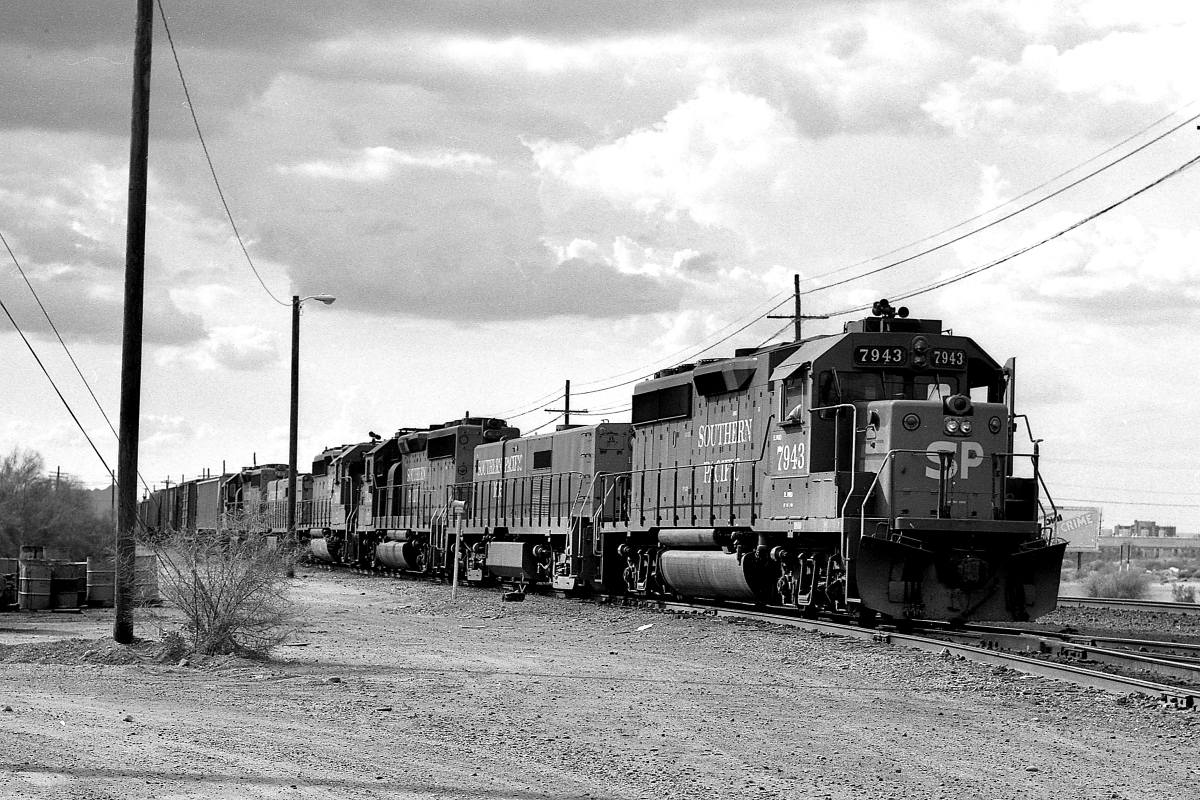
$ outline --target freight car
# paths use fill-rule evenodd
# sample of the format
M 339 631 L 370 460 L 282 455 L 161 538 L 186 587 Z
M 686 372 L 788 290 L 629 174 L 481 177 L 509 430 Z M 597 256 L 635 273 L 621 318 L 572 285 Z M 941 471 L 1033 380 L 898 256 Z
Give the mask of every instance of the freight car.
M 498 418 L 470 417 L 325 451 L 315 460 L 301 534 L 318 560 L 444 575 L 460 572 L 463 580 L 656 597 L 680 597 L 786 605 L 805 611 L 855 614 L 867 624 L 881 618 L 1024 620 L 1054 609 L 1064 543 L 1053 536 L 1057 514 L 1042 480 L 1036 441 L 1028 454 L 1017 454 L 1014 363 L 1001 366 L 971 340 L 880 301 L 871 317 L 847 323 L 843 333 L 761 348 L 664 370 L 634 387 L 631 422 L 569 427 L 527 438 Z M 147 502 L 147 513 L 162 516 L 162 496 Z

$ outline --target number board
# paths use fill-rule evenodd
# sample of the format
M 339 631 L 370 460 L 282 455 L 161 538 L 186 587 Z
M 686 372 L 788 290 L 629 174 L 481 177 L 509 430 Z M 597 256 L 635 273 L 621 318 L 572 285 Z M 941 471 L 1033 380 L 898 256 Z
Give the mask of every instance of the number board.
M 866 345 L 854 347 L 854 364 L 861 366 L 901 366 L 907 362 L 908 356 L 906 348 L 894 346 L 873 346 Z
M 966 369 L 966 354 L 964 350 L 958 349 L 934 348 L 930 350 L 930 357 L 929 364 L 932 369 L 946 369 L 959 370 Z

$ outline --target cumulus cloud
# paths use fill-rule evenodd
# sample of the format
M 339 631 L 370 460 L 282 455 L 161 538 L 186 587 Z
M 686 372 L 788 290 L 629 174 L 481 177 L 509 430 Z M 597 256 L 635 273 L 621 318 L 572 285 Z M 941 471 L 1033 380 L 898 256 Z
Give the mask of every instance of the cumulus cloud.
M 204 371 L 214 370 L 220 368 L 241 372 L 257 371 L 274 365 L 280 358 L 277 334 L 251 325 L 216 327 L 208 331 L 206 340 L 189 348 L 164 350 L 160 357 L 160 361 L 167 364 L 183 360 Z
M 1200 32 L 1200 16 L 1193 14 L 1184 19 L 1171 18 L 1143 24 L 1135 30 L 1106 28 L 1124 23 L 1105 14 L 1085 15 L 1096 25 L 1081 42 L 1042 41 L 1025 44 L 1015 58 L 999 52 L 971 56 L 969 73 L 949 76 L 930 91 L 921 106 L 932 121 L 961 135 L 1016 127 L 1026 133 L 1043 132 L 1048 127 L 1077 128 L 1081 124 L 1100 132 L 1122 124 L 1127 110 L 1150 105 L 1172 108 L 1200 92 L 1200 77 L 1191 66 L 1196 37 Z M 1079 17 L 1061 23 L 1079 25 Z
M 694 96 L 666 114 L 659 124 L 633 132 L 610 143 L 587 148 L 568 142 L 536 141 L 529 144 L 537 170 L 544 183 L 553 181 L 573 191 L 600 195 L 615 205 L 671 221 L 684 214 L 703 226 L 737 225 L 749 197 L 769 198 L 776 180 L 788 157 L 795 157 L 798 142 L 790 122 L 763 99 L 734 91 L 723 85 L 703 85 Z
M 490 158 L 481 154 L 456 152 L 444 152 L 418 156 L 396 150 L 390 147 L 382 146 L 367 148 L 351 158 L 340 161 L 315 161 L 289 166 L 280 167 L 279 172 L 297 174 L 309 177 L 351 181 L 381 181 L 390 178 L 400 167 L 412 167 L 436 170 L 477 170 L 492 166 L 495 162 Z
M 1103 218 L 1008 263 L 995 279 L 1015 302 L 1035 302 L 1051 314 L 1102 320 L 1121 325 L 1154 327 L 1173 324 L 1178 314 L 1200 310 L 1200 232 L 1150 227 L 1130 214 Z M 955 245 L 961 259 L 973 265 L 1000 255 L 1000 242 L 993 240 L 989 246 L 979 242 Z M 1019 238 L 1019 244 L 1029 244 L 1074 221 L 1074 216 L 1060 213 L 1026 230 Z M 1011 251 L 1015 242 L 1009 241 L 1003 245 Z

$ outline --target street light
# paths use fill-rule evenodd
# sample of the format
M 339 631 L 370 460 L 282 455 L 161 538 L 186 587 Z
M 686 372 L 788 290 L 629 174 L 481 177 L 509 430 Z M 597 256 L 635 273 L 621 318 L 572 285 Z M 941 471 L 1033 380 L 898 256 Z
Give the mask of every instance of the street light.
M 299 358 L 299 322 L 301 305 L 308 300 L 316 300 L 328 305 L 333 303 L 336 298 L 329 295 L 316 295 L 303 298 L 292 296 L 292 332 L 289 449 L 289 464 L 287 510 L 287 524 L 289 541 L 294 544 L 297 538 L 296 525 L 296 493 L 298 418 Z

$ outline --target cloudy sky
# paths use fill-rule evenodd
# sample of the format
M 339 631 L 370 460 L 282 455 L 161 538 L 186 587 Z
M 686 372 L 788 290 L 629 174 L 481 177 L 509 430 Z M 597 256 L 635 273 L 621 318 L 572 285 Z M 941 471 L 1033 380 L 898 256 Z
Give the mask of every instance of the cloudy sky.
M 842 315 L 805 324 L 813 334 L 840 330 L 849 309 L 931 286 L 1041 241 L 1132 194 L 1200 154 L 1200 72 L 1194 67 L 1200 13 L 1179 2 L 853 2 L 473 0 L 256 3 L 161 1 L 219 184 L 261 283 L 233 233 L 195 130 L 161 18 L 155 21 L 140 468 L 148 482 L 287 458 L 290 296 L 330 293 L 336 304 L 306 303 L 302 319 L 301 462 L 326 446 L 472 414 L 504 415 L 526 431 L 551 422 L 564 379 L 577 391 L 573 405 L 625 420 L 632 380 L 664 365 L 766 342 L 787 322 L 762 319 L 801 275 L 805 313 Z M 1017 356 L 1022 407 L 1031 417 L 1056 499 L 1102 503 L 1107 526 L 1141 517 L 1200 534 L 1200 466 L 1196 427 L 1200 342 L 1200 169 L 1188 170 L 1047 244 L 904 304 L 975 339 L 999 360 Z M 134 2 L 17 1 L 0 7 L 0 229 L 115 427 L 118 407 Z M 29 446 L 91 486 L 103 485 L 106 472 L 6 318 L 0 336 L 0 450 Z M 116 442 L 6 251 L 0 294 L 109 463 L 116 466 Z M 1043 198 L 1147 144 L 1080 185 Z

